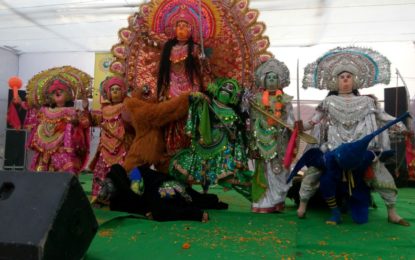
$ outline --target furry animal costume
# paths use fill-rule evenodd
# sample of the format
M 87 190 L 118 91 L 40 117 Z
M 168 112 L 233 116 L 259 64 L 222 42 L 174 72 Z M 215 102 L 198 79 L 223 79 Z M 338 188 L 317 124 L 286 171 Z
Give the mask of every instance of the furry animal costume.
M 153 103 L 150 101 L 145 101 L 137 97 L 127 98 L 123 101 L 131 119 L 131 123 L 135 130 L 135 137 L 129 151 L 126 156 L 125 163 L 125 168 L 128 173 L 135 167 L 145 164 L 154 164 L 158 170 L 167 173 L 169 157 L 166 155 L 165 142 L 163 134 L 163 127 L 172 122 L 181 119 L 186 118 L 189 106 L 189 99 L 190 91 L 169 100 L 158 103 Z

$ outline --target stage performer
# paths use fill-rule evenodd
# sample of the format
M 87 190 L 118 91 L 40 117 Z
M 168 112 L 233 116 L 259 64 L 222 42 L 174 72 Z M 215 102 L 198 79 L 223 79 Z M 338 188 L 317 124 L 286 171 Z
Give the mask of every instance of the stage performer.
M 157 84 L 157 95 L 159 101 L 167 100 L 171 98 L 176 97 L 185 92 L 192 92 L 203 91 L 207 81 L 209 81 L 209 74 L 210 72 L 206 57 L 201 53 L 199 45 L 195 43 L 193 38 L 198 36 L 194 34 L 198 25 L 193 16 L 189 13 L 189 9 L 185 5 L 181 5 L 178 12 L 170 20 L 171 25 L 174 29 L 174 36 L 165 43 L 161 55 Z M 180 120 L 166 125 L 165 132 L 166 147 L 168 155 L 174 155 L 177 151 L 190 145 L 190 139 L 184 132 L 185 120 Z
M 62 71 L 62 75 L 58 74 L 48 79 L 46 83 L 37 91 L 43 91 L 45 101 L 43 106 L 39 110 L 37 114 L 37 123 L 33 131 L 33 135 L 30 140 L 29 148 L 35 151 L 31 166 L 31 170 L 38 171 L 67 172 L 75 174 L 79 174 L 84 167 L 88 157 L 89 149 L 89 129 L 90 123 L 88 113 L 88 101 L 83 99 L 83 111 L 76 110 L 74 106 L 75 92 L 74 81 L 66 76 Z
M 252 183 L 252 211 L 260 213 L 282 212 L 285 207 L 285 199 L 291 183 L 287 184 L 286 180 L 290 170 L 283 166 L 283 160 L 290 136 L 291 131 L 263 114 L 252 108 L 250 114 L 251 117 L 252 141 L 250 142 L 252 151 L 250 154 L 254 155 L 255 167 L 255 171 Z M 270 59 L 259 67 L 256 71 L 256 81 L 259 92 L 256 93 L 253 101 L 263 110 L 268 112 L 290 125 L 294 125 L 294 119 L 293 108 L 291 103 L 292 97 L 284 93 L 283 88 L 290 84 L 289 70 L 285 64 L 275 59 Z
M 273 55 L 267 51 L 269 44 L 268 37 L 264 36 L 265 25 L 257 20 L 257 11 L 251 9 L 246 5 L 230 5 L 222 1 L 171 0 L 167 1 L 153 0 L 140 5 L 140 11 L 129 18 L 129 26 L 119 30 L 120 42 L 113 46 L 112 51 L 115 59 L 111 64 L 110 68 L 113 73 L 124 76 L 129 85 L 133 89 L 149 88 L 158 101 L 166 101 L 179 96 L 182 92 L 195 91 L 205 92 L 208 84 L 215 78 L 235 78 L 242 87 L 251 87 L 253 83 L 253 75 L 256 67 Z M 171 156 L 181 149 L 190 145 L 190 139 L 184 132 L 185 121 L 171 122 L 164 127 L 164 131 L 167 154 Z
M 218 79 L 208 86 L 208 91 L 213 97 L 211 103 L 204 99 L 196 99 L 192 100 L 186 125 L 186 131 L 193 141 L 190 148 L 182 150 L 171 159 L 169 173 L 186 183 L 191 184 L 195 182 L 201 184 L 206 194 L 210 185 L 218 184 L 228 189 L 232 188 L 250 200 L 251 196 L 250 182 L 252 175 L 247 166 L 246 143 L 244 131 L 245 131 L 245 124 L 236 110 L 241 98 L 241 88 L 235 80 L 231 79 Z
M 92 111 L 92 124 L 101 128 L 100 138 L 96 153 L 94 158 L 88 167 L 93 171 L 92 196 L 92 201 L 95 201 L 101 187 L 100 183 L 104 180 L 107 173 L 109 172 L 110 166 L 116 163 L 123 165 L 126 154 L 134 137 L 134 129 L 127 123 L 123 117 L 123 112 L 125 109 L 123 102 L 127 94 L 127 87 L 123 79 L 119 77 L 107 77 L 101 84 L 101 95 L 105 101 L 110 103 L 105 103 L 100 111 Z
M 315 135 L 320 141 L 320 149 L 324 152 L 331 151 L 343 143 L 355 141 L 369 134 L 394 118 L 384 112 L 373 97 L 360 95 L 357 89 L 374 86 L 379 83 L 388 84 L 390 80 L 390 62 L 383 56 L 377 52 L 370 49 L 355 47 L 338 48 L 330 51 L 313 63 L 309 64 L 305 69 L 303 84 L 303 88 L 312 87 L 330 90 L 328 96 L 319 104 L 313 117 L 303 125 L 305 130 L 314 128 Z M 381 161 L 375 160 L 370 168 L 375 174 L 365 176 L 367 183 L 379 193 L 386 204 L 388 216 L 388 222 L 406 226 L 411 225 L 396 213 L 396 206 L 397 190 L 393 178 Z M 321 172 L 317 169 L 311 166 L 306 172 L 300 190 L 300 203 L 297 213 L 300 218 L 305 216 L 308 199 L 313 195 L 318 188 Z M 368 149 L 377 152 L 390 150 L 388 131 L 385 131 L 371 141 Z M 335 198 L 326 198 L 332 210 L 333 216 L 326 222 L 330 224 L 337 224 L 341 222 L 340 213 Z M 403 131 L 404 127 L 402 123 L 394 126 L 399 128 Z
M 111 168 L 104 183 L 104 187 L 100 192 L 100 196 L 109 201 L 111 210 L 122 211 L 144 215 L 149 219 L 160 221 L 189 220 L 205 222 L 209 221 L 209 216 L 205 209 L 228 209 L 228 204 L 219 201 L 217 195 L 209 194 L 202 194 L 190 188 L 184 186 L 170 176 L 160 172 L 153 170 L 147 165 L 136 167 L 128 174 L 121 165 L 115 163 Z M 141 189 L 131 189 L 131 183 L 139 181 Z
M 189 99 L 193 96 L 202 96 L 197 92 L 184 92 L 178 96 L 162 102 L 158 102 L 154 95 L 152 95 L 149 88 L 145 87 L 134 92 L 133 97 L 127 97 L 124 102 L 128 119 L 135 130 L 135 137 L 126 156 L 125 163 L 125 168 L 129 173 L 134 167 L 148 164 L 153 165 L 161 172 L 167 173 L 170 157 L 166 152 L 166 145 L 163 133 L 163 127 L 173 122 L 180 120 L 185 120 L 189 106 Z

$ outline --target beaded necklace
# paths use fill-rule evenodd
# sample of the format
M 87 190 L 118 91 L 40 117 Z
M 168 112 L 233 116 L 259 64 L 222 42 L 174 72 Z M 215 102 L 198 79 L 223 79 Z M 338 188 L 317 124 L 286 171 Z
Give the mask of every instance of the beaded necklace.
M 185 60 L 188 56 L 188 46 L 187 44 L 183 45 L 178 45 L 180 44 L 173 46 L 170 56 L 170 58 L 169 58 L 172 63 L 178 63 Z

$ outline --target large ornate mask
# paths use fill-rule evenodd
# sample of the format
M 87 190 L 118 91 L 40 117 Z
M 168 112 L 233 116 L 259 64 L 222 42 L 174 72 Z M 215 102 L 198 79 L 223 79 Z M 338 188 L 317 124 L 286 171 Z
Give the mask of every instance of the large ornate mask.
M 255 75 L 256 83 L 257 87 L 264 88 L 270 90 L 275 90 L 284 88 L 290 84 L 290 76 L 289 71 L 287 67 L 284 63 L 272 58 L 267 61 L 259 66 L 256 70 Z
M 278 74 L 277 74 L 274 72 L 268 72 L 265 77 L 264 87 L 269 90 L 275 90 L 279 89 L 280 84 Z
M 101 84 L 101 95 L 107 100 L 114 104 L 122 102 L 124 98 L 126 95 L 127 89 L 125 83 L 123 79 L 119 77 L 107 77 Z
M 175 26 L 175 31 L 176 37 L 178 41 L 185 41 L 189 40 L 190 37 L 192 37 L 192 26 L 186 21 L 178 21 Z
M 185 41 L 195 35 L 191 35 L 195 30 L 198 24 L 198 13 L 194 14 L 188 6 L 182 4 L 175 9 L 169 16 L 169 18 L 164 22 L 170 23 L 166 28 L 166 34 L 171 38 L 176 37 L 180 41 Z
M 68 83 L 64 80 L 59 78 L 55 78 L 51 80 L 50 85 L 46 87 L 47 97 L 47 103 L 50 105 L 55 105 L 58 107 L 64 107 L 67 102 L 73 100 L 73 95 L 72 90 Z
M 307 65 L 304 71 L 303 88 L 313 87 L 315 88 L 333 90 L 338 90 L 338 80 L 337 78 L 340 73 L 345 71 L 354 75 L 354 89 L 370 87 L 380 83 L 385 84 L 389 84 L 390 78 L 390 63 L 388 59 L 379 53 L 371 49 L 358 47 L 344 47 L 346 48 L 337 47 L 324 54 L 314 62 Z

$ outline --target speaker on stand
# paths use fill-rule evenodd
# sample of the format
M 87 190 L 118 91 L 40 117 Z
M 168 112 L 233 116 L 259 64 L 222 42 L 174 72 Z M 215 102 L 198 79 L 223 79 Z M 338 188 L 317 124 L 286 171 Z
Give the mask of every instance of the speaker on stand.
M 10 109 L 11 104 L 15 110 L 15 117 L 16 123 L 20 124 L 20 129 L 15 129 L 8 120 L 7 125 L 5 140 L 4 161 L 3 168 L 6 170 L 25 170 L 26 166 L 26 140 L 27 136 L 26 130 L 23 129 L 23 124 L 25 120 L 26 114 L 26 109 L 20 105 L 16 104 L 12 104 L 13 96 L 12 90 L 9 90 L 8 97 L 8 108 Z M 26 92 L 22 90 L 18 90 L 18 94 L 23 103 L 26 99 Z

